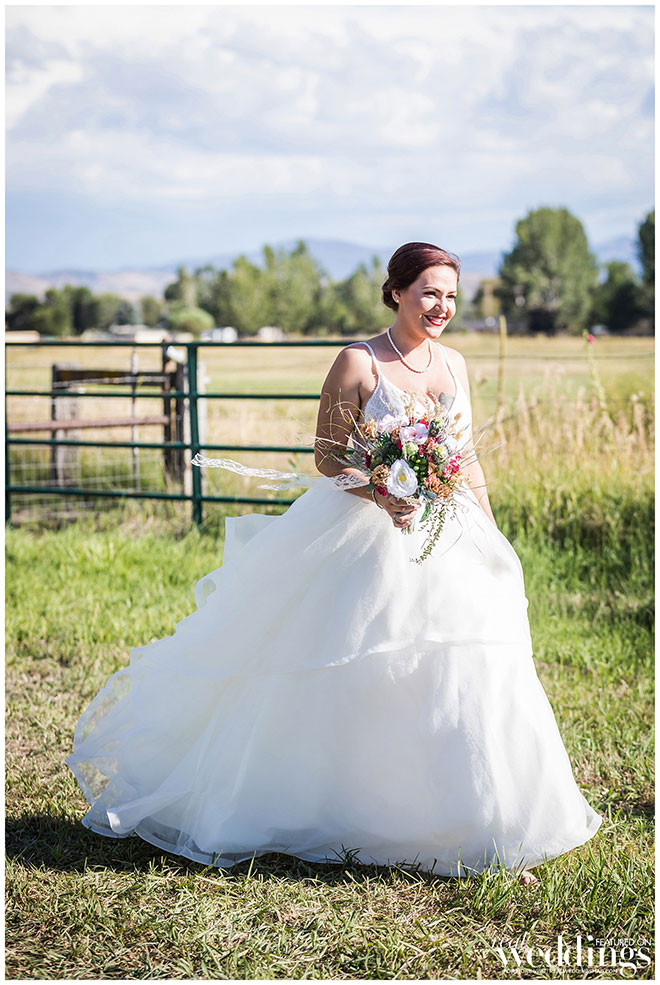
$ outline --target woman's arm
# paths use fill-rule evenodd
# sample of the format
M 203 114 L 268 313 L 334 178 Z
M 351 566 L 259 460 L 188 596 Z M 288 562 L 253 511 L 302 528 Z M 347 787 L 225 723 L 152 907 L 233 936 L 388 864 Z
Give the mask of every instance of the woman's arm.
M 369 476 L 355 468 L 341 466 L 333 456 L 333 452 L 340 455 L 345 452 L 361 412 L 360 391 L 361 383 L 366 384 L 372 360 L 366 350 L 347 348 L 339 353 L 322 387 L 315 437 L 315 464 L 320 473 L 330 477 L 341 475 L 363 475 L 368 482 Z M 365 485 L 344 490 L 366 500 L 373 500 L 389 514 L 396 525 L 407 525 L 415 507 L 404 503 L 391 496 L 382 496 L 376 492 L 372 495 L 372 490 Z
M 467 442 L 464 446 L 462 451 L 464 455 L 470 459 L 471 464 L 462 466 L 461 469 L 469 480 L 469 485 L 484 511 L 493 524 L 497 526 L 489 500 L 484 473 L 477 457 L 472 438 L 472 432 L 470 428 Z M 465 360 L 461 353 L 456 350 L 450 350 L 453 355 L 453 371 L 460 379 L 471 406 L 471 400 L 468 374 Z M 461 421 L 456 422 L 460 430 Z
M 332 454 L 343 454 L 346 450 L 360 412 L 360 383 L 366 365 L 359 350 L 346 348 L 341 350 L 331 368 L 322 387 L 315 436 L 315 464 L 320 473 L 330 477 L 341 475 L 358 475 L 363 474 L 356 468 L 342 467 Z M 371 491 L 365 486 L 345 489 L 352 494 L 364 499 L 372 499 Z

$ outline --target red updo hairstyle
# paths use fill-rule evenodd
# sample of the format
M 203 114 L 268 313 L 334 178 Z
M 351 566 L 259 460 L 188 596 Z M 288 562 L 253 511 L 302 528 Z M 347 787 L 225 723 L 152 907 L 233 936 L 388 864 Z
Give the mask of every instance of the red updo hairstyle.
M 457 282 L 460 277 L 460 261 L 458 257 L 434 245 L 421 242 L 410 242 L 397 249 L 390 259 L 387 267 L 388 275 L 382 287 L 382 294 L 383 304 L 395 311 L 399 310 L 397 304 L 392 297 L 392 290 L 404 290 L 411 285 L 424 270 L 431 266 L 446 265 L 452 267 L 457 273 Z

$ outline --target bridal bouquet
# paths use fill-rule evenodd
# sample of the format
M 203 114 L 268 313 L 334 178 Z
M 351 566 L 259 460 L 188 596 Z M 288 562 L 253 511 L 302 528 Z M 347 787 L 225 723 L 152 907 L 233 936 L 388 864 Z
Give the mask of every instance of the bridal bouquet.
M 384 496 L 389 493 L 407 503 L 421 508 L 421 516 L 402 529 L 402 533 L 411 533 L 418 524 L 429 532 L 421 555 L 417 560 L 418 564 L 430 555 L 439 537 L 447 516 L 454 514 L 457 506 L 456 488 L 469 480 L 461 468 L 460 438 L 463 432 L 457 429 L 461 413 L 453 415 L 439 399 L 433 398 L 427 416 L 415 416 L 412 399 L 403 415 L 388 415 L 377 422 L 369 420 L 359 428 L 360 441 L 358 447 L 331 456 L 343 466 L 355 468 L 369 475 L 368 487 Z

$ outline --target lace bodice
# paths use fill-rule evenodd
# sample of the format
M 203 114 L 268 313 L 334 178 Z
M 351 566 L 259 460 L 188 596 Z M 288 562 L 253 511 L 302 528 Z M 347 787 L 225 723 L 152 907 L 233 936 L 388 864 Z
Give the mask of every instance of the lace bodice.
M 374 371 L 377 376 L 377 383 L 374 391 L 368 400 L 363 412 L 364 420 L 380 420 L 390 414 L 398 415 L 405 413 L 404 397 L 405 391 L 390 381 L 380 371 L 379 366 L 372 348 L 367 342 L 353 344 L 366 346 L 371 353 L 374 366 Z M 462 416 L 460 420 L 461 427 L 472 425 L 470 404 L 464 389 L 452 371 L 442 345 L 438 344 L 450 375 L 454 382 L 455 389 L 453 394 L 443 392 L 439 395 L 444 405 L 454 413 L 461 412 Z M 421 397 L 417 397 L 415 404 L 415 410 L 422 416 L 428 409 Z

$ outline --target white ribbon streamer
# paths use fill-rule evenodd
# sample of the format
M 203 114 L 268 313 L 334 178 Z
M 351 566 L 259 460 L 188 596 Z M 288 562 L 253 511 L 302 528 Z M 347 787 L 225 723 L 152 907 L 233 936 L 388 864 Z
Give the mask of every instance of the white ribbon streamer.
M 259 488 L 278 490 L 309 487 L 323 477 L 304 473 L 287 472 L 270 469 L 261 469 L 251 468 L 232 460 L 224 459 L 209 459 L 198 453 L 191 461 L 192 466 L 222 468 L 244 476 L 264 478 L 271 480 L 275 484 L 260 484 Z M 369 484 L 369 477 L 357 475 L 340 475 L 328 478 L 341 489 L 348 489 Z

